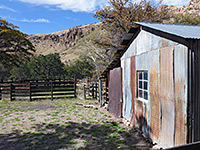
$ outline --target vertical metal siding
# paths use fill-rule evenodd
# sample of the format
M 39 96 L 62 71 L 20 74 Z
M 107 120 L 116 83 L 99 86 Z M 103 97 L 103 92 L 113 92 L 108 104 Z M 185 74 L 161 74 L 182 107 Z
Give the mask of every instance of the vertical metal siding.
M 141 101 L 136 98 L 135 102 L 136 108 L 135 106 L 136 120 L 136 125 L 138 125 L 146 135 L 149 135 L 150 133 L 150 103 L 149 94 L 148 96 L 148 100 Z M 150 56 L 151 52 L 147 52 L 136 56 L 136 72 L 140 70 L 140 71 L 143 70 L 148 71 L 148 77 L 149 75 L 149 69 L 150 65 L 149 64 Z M 149 90 L 149 86 L 148 84 L 148 88 Z M 147 46 L 146 48 L 148 48 Z
M 159 74 L 159 54 L 160 56 L 159 50 L 155 51 L 152 51 L 151 55 L 150 56 L 150 73 L 149 86 L 150 104 L 151 113 L 150 116 L 150 126 L 151 138 L 156 141 L 160 140 L 159 139 L 161 126 L 160 121 L 161 123 L 161 112 L 160 101 L 159 84 L 159 79 L 160 81 Z
M 174 134 L 175 114 L 174 97 L 173 70 L 173 47 L 169 47 L 165 48 L 161 48 L 160 53 L 160 88 L 161 108 L 162 117 L 161 134 L 161 142 L 164 147 L 170 147 L 174 145 Z
M 131 57 L 130 72 L 131 72 L 130 77 L 131 75 L 130 82 L 131 89 L 132 99 L 132 105 L 131 118 L 130 122 L 133 126 L 135 123 L 135 105 L 134 101 L 136 97 L 136 67 L 135 56 L 134 56 L 132 57 Z
M 130 58 L 126 59 L 125 58 L 123 65 L 123 77 L 122 75 L 123 81 L 123 115 L 126 119 L 130 121 L 131 117 L 132 103 L 131 99 L 132 99 L 130 84 Z
M 179 45 L 174 47 L 174 70 L 175 94 L 175 146 L 186 144 L 187 136 L 186 138 L 187 128 L 187 92 L 188 86 L 187 88 L 188 76 L 188 54 L 187 47 L 184 47 Z
M 121 79 L 122 81 L 121 71 L 122 71 L 120 67 L 118 68 L 116 68 L 110 71 L 110 75 L 109 86 L 108 91 L 109 89 L 109 99 L 108 108 L 109 112 L 110 112 L 115 115 L 115 116 L 120 118 L 122 115 L 122 88 L 121 83 L 122 85 Z
M 190 63 L 189 70 L 190 70 L 189 74 L 191 77 L 190 81 L 189 82 L 189 88 L 191 88 L 191 90 L 189 90 L 189 101 L 188 99 L 189 105 L 188 109 L 189 117 L 188 119 L 189 123 L 189 127 L 188 136 L 189 134 L 188 141 L 191 142 L 195 142 L 200 140 L 200 100 L 200 86 L 199 88 L 200 82 L 200 51 L 200 40 L 191 40 L 190 43 L 189 47 L 190 49 Z
M 186 119 L 187 115 L 186 111 L 187 107 L 187 51 L 183 45 L 163 38 L 142 30 L 132 43 L 125 53 L 121 58 L 122 74 L 123 102 L 123 116 L 127 119 L 132 121 L 133 114 L 135 113 L 135 125 L 140 127 L 146 135 L 150 136 L 155 141 L 165 147 L 174 146 L 174 144 L 179 145 L 181 144 L 183 139 L 185 143 L 187 130 L 186 123 L 187 123 Z M 134 91 L 134 85 L 136 82 L 136 78 L 137 70 L 148 70 L 149 82 L 149 97 L 148 101 L 141 101 L 137 99 L 137 89 L 136 91 L 137 83 L 135 86 L 135 94 Z M 199 102 L 197 101 L 198 97 L 197 91 L 200 94 L 197 89 L 196 94 L 195 101 L 192 105 L 194 118 L 198 118 L 197 121 L 192 122 L 195 126 L 193 131 L 199 133 L 200 128 L 196 127 L 200 122 L 200 115 L 194 114 L 200 111 L 196 106 Z M 199 82 L 194 84 L 198 87 L 198 83 L 200 86 L 200 80 L 196 79 L 197 77 L 190 82 L 199 81 Z M 135 58 L 135 73 L 134 70 L 134 56 Z M 194 139 L 198 139 L 198 135 L 195 135 Z M 200 79 L 200 74 L 196 73 Z M 199 67 L 195 64 L 196 69 Z M 178 126 L 185 126 L 183 128 Z

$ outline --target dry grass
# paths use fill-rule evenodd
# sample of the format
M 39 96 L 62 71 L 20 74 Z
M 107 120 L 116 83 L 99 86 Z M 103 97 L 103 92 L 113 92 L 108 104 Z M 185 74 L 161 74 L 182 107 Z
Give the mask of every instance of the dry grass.
M 8 102 L 6 101 L 0 101 L 0 149 L 20 149 L 18 150 L 31 149 L 37 150 L 50 149 L 54 150 L 57 149 L 128 149 L 149 149 L 151 145 L 134 129 L 130 130 L 124 126 L 124 124 L 119 120 L 110 115 L 108 112 L 103 109 L 84 108 L 84 107 L 75 105 L 74 102 L 85 103 L 94 103 L 94 100 L 89 100 L 85 101 L 77 99 L 60 99 L 53 101 L 48 100 L 31 102 L 21 101 Z

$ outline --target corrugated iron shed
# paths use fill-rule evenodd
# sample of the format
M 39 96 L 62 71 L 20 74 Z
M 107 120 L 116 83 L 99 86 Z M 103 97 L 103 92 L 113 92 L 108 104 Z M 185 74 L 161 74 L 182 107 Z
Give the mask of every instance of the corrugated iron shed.
M 155 23 L 139 22 L 135 22 L 135 24 L 129 31 L 124 38 L 123 41 L 117 51 L 114 59 L 102 73 L 102 77 L 103 76 L 111 69 L 116 67 L 119 63 L 121 57 L 125 52 L 132 41 L 137 34 L 137 33 L 140 29 L 140 27 L 146 27 L 155 30 L 163 32 L 169 34 L 173 35 L 178 36 L 185 39 L 200 39 L 200 26 L 189 25 L 177 24 L 173 24 Z

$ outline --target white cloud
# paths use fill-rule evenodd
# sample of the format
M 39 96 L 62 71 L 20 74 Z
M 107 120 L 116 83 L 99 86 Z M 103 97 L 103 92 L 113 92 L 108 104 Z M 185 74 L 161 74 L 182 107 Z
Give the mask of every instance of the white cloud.
M 0 5 L 0 9 L 3 9 L 8 10 L 13 12 L 17 12 L 17 11 L 11 8 L 7 7 L 3 5 Z
M 4 16 L 1 18 L 8 19 L 14 21 L 23 22 L 36 23 L 49 23 L 51 22 L 47 19 L 42 18 L 36 19 L 21 19 L 13 18 L 9 16 Z
M 25 19 L 19 20 L 17 21 L 26 22 L 39 23 L 50 23 L 50 21 L 46 19 L 42 18 L 38 19 L 33 20 L 35 19 L 29 19 L 31 20 Z
M 19 1 L 32 4 L 39 5 L 45 5 L 45 7 L 52 6 L 54 6 L 63 10 L 71 10 L 75 12 L 92 12 L 96 10 L 98 8 L 103 6 L 104 5 L 108 5 L 108 1 L 110 0 L 17 0 Z M 163 4 L 170 5 L 178 5 L 176 6 L 184 5 L 188 5 L 188 4 L 190 0 L 163 0 Z M 132 0 L 136 2 L 141 1 L 139 0 Z M 161 0 L 155 0 L 154 1 L 158 2 Z
M 109 0 L 17 0 L 22 2 L 29 3 L 39 5 L 50 5 L 55 6 L 63 10 L 71 10 L 75 12 L 92 12 L 97 8 L 108 3 Z

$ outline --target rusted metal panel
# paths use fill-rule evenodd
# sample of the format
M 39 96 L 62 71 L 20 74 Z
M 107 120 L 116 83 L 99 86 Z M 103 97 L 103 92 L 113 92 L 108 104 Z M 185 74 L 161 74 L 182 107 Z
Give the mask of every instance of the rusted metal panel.
M 109 112 L 110 112 L 115 115 L 115 116 L 120 118 L 122 115 L 122 87 L 121 85 L 122 81 L 121 83 L 122 77 L 122 70 L 119 66 L 119 68 L 116 68 L 110 71 L 109 82 L 109 99 L 108 108 Z
M 160 140 L 159 139 L 161 126 L 161 112 L 160 103 L 159 80 L 159 60 L 159 50 L 155 51 L 153 51 L 150 56 L 150 67 L 149 86 L 150 104 L 151 113 L 150 116 L 150 128 L 151 138 L 156 141 Z
M 140 122 L 141 116 L 141 110 L 140 110 L 141 108 L 136 106 L 135 109 L 135 113 L 137 114 L 136 119 L 136 123 L 134 124 L 141 126 L 142 126 L 142 130 L 148 137 L 150 133 L 150 103 L 149 94 L 148 96 L 148 100 L 144 100 L 142 101 L 139 99 L 137 97 L 135 101 L 136 105 L 141 102 L 142 106 L 142 112 L 143 116 L 142 117 L 144 121 L 142 123 L 144 124 L 141 124 L 141 120 Z M 148 73 L 148 77 L 149 75 L 149 69 L 150 65 L 149 60 L 151 59 L 149 59 L 152 52 L 147 52 L 140 55 L 137 55 L 136 58 L 136 72 L 139 71 L 147 71 Z M 147 85 L 149 86 L 149 84 Z M 147 88 L 149 89 L 149 87 Z
M 131 76 L 130 84 L 132 97 L 132 109 L 131 114 L 131 118 L 130 122 L 132 126 L 133 125 L 135 124 L 135 103 L 134 101 L 136 97 L 136 67 L 135 56 L 131 57 L 130 72 L 131 72 L 130 76 Z
M 137 37 L 134 40 L 130 45 L 126 51 L 121 58 L 121 60 L 123 60 L 129 58 L 133 56 L 140 55 L 144 53 L 149 52 L 155 50 L 159 50 L 160 48 L 172 46 L 177 45 L 178 43 L 165 38 L 163 38 L 159 36 L 155 35 L 143 30 L 141 30 Z
M 136 123 L 136 127 L 137 127 L 144 132 L 145 130 L 146 132 L 147 126 L 147 116 L 146 118 L 147 112 L 147 107 L 146 102 L 141 101 L 137 99 L 135 99 L 135 111 Z
M 175 146 L 186 144 L 187 136 L 187 95 L 188 97 L 187 93 L 188 87 L 187 88 L 188 76 L 188 54 L 187 47 L 180 45 L 178 45 L 174 47 L 174 71 L 175 77 L 174 75 L 175 83 Z
M 175 114 L 174 97 L 173 70 L 173 47 L 165 47 L 167 48 L 162 48 L 160 51 L 160 88 L 161 108 L 162 117 L 161 134 L 161 144 L 165 147 L 170 147 L 174 145 L 174 134 Z
M 125 118 L 130 121 L 131 117 L 132 104 L 131 100 L 132 98 L 130 86 L 130 59 L 125 59 L 122 64 L 123 64 L 122 68 L 123 72 L 122 78 L 123 82 L 123 114 L 124 118 Z

